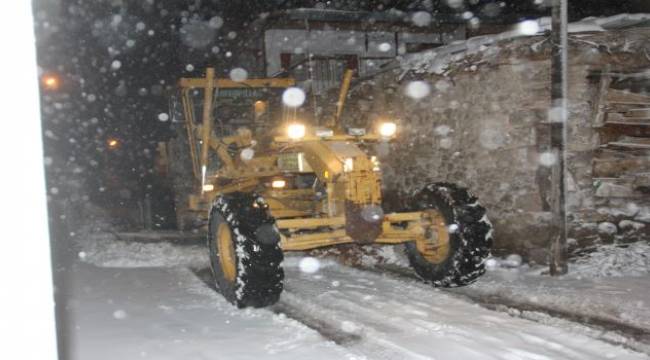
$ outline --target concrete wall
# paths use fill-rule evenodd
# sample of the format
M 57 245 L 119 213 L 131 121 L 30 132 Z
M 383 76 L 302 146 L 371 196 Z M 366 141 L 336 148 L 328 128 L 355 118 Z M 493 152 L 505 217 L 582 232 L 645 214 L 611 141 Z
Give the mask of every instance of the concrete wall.
M 547 228 L 550 217 L 548 199 L 550 195 L 549 170 L 540 160 L 549 145 L 550 71 L 550 48 L 542 36 L 511 41 L 500 44 L 494 49 L 458 59 L 450 65 L 445 76 L 425 73 L 406 72 L 402 69 L 385 74 L 354 88 L 347 116 L 350 122 L 367 123 L 383 117 L 398 118 L 401 124 L 400 140 L 388 147 L 380 145 L 385 171 L 384 183 L 387 188 L 416 189 L 429 181 L 450 181 L 466 186 L 479 196 L 495 226 L 495 253 L 517 252 L 536 262 L 546 262 L 549 239 Z M 644 233 L 628 231 L 619 223 L 625 218 L 641 223 L 645 207 L 650 204 L 648 198 L 624 199 L 598 199 L 591 172 L 593 152 L 599 145 L 599 136 L 593 124 L 599 92 L 598 87 L 588 76 L 600 70 L 650 68 L 650 59 L 641 55 L 644 49 L 650 49 L 650 29 L 636 29 L 614 33 L 592 34 L 582 38 L 572 35 L 569 98 L 568 153 L 567 157 L 569 213 L 571 220 L 571 247 L 584 247 L 597 242 L 634 237 Z M 430 86 L 430 94 L 420 99 L 414 99 L 406 95 L 406 88 L 411 81 L 423 81 Z M 603 231 L 605 222 L 615 223 L 614 232 Z

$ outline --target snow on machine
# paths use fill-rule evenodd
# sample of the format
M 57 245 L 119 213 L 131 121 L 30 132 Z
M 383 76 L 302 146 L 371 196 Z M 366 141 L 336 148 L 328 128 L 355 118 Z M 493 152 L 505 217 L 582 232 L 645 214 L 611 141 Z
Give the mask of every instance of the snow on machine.
M 335 114 L 327 127 L 298 121 L 295 116 L 285 116 L 280 126 L 270 126 L 271 131 L 254 137 L 252 129 L 240 127 L 227 134 L 215 111 L 219 92 L 231 89 L 284 89 L 293 87 L 295 81 L 285 78 L 234 80 L 215 78 L 214 68 L 208 68 L 204 78 L 184 78 L 179 81 L 183 125 L 179 134 L 169 145 L 169 159 L 172 176 L 190 178 L 185 183 L 175 180 L 177 214 L 180 228 L 192 223 L 207 224 L 207 242 L 211 266 L 218 289 L 226 299 L 239 307 L 263 307 L 276 303 L 283 289 L 283 251 L 300 251 L 343 244 L 403 244 L 411 266 L 422 279 L 436 286 L 448 287 L 472 284 L 484 271 L 484 261 L 489 254 L 492 241 L 492 227 L 485 210 L 467 189 L 448 183 L 431 183 L 409 196 L 397 193 L 390 202 L 382 191 L 380 166 L 375 156 L 368 155 L 376 143 L 394 140 L 398 131 L 396 122 L 384 121 L 369 129 L 342 127 L 340 118 L 352 75 L 350 69 L 345 73 Z M 195 121 L 195 109 L 202 109 L 202 121 Z M 202 104 L 195 105 L 195 96 L 202 97 Z M 256 101 L 255 108 L 267 105 Z

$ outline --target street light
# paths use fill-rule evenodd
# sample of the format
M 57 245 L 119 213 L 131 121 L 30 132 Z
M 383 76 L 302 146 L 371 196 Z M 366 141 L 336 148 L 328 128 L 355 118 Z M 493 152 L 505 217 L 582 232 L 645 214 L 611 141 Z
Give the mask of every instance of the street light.
M 111 138 L 113 139 L 108 139 L 107 142 L 108 148 L 112 150 L 117 148 L 119 146 L 119 142 L 117 139 Z
M 56 90 L 58 89 L 60 85 L 60 81 L 58 77 L 56 75 L 52 74 L 47 74 L 49 75 L 44 75 L 42 78 L 42 83 L 44 88 L 48 90 Z

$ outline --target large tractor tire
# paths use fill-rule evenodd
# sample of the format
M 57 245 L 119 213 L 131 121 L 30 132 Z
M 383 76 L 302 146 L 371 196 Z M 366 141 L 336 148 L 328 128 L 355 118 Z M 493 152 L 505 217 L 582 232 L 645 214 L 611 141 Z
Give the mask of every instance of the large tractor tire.
M 208 246 L 211 267 L 217 287 L 224 297 L 239 308 L 250 307 L 258 308 L 268 306 L 277 302 L 283 289 L 284 273 L 281 265 L 283 254 L 279 245 L 280 235 L 275 225 L 275 219 L 269 215 L 267 205 L 262 198 L 254 194 L 244 193 L 235 193 L 222 196 L 216 199 L 210 212 L 208 232 Z
M 432 183 L 417 193 L 411 198 L 409 206 L 411 211 L 422 211 L 427 214 L 431 223 L 435 225 L 427 229 L 423 235 L 415 241 L 405 244 L 405 250 L 411 265 L 419 277 L 435 286 L 444 287 L 453 287 L 466 285 L 473 282 L 485 272 L 484 261 L 489 256 L 492 243 L 492 225 L 486 215 L 486 210 L 478 202 L 476 197 L 463 188 L 449 183 Z

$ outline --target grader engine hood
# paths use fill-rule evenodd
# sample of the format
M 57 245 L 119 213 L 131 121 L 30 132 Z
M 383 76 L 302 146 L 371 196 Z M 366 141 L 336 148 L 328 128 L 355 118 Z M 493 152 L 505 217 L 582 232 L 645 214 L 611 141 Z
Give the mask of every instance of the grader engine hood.
M 375 240 L 382 232 L 381 225 L 384 217 L 381 208 L 381 180 L 373 162 L 356 144 L 343 141 L 306 141 L 302 147 L 307 161 L 320 180 L 327 185 L 328 201 L 328 216 L 339 216 L 344 215 L 346 220 L 345 229 L 347 235 L 358 242 L 369 243 Z

